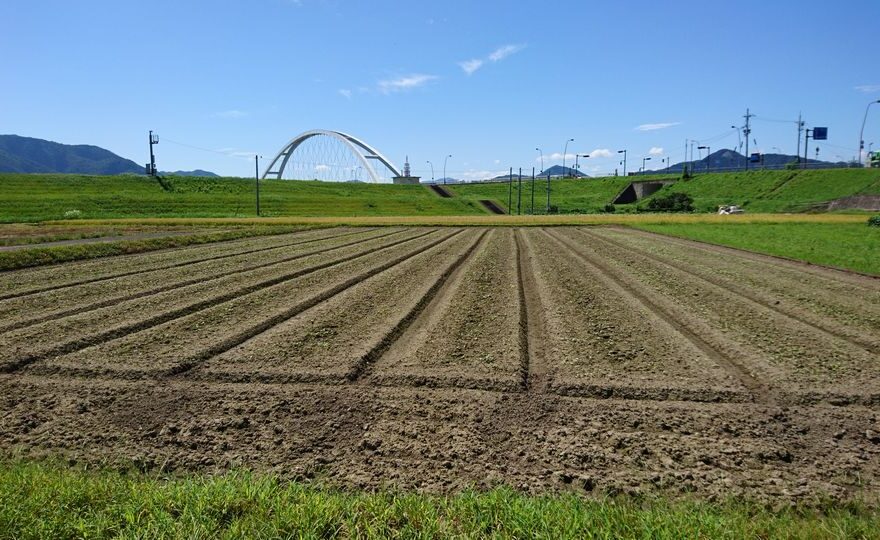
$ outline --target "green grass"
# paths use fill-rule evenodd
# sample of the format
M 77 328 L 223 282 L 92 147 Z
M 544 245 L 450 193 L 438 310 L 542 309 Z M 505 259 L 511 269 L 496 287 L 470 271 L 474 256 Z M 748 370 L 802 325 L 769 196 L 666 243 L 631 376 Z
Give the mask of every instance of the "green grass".
M 658 191 L 650 197 L 659 197 L 678 192 L 688 193 L 694 200 L 694 206 L 698 212 L 715 212 L 720 204 L 734 204 L 742 206 L 749 212 L 798 212 L 810 210 L 819 204 L 843 197 L 859 194 L 880 195 L 880 169 L 830 169 L 825 170 L 773 171 L 760 171 L 714 174 L 698 174 L 691 180 L 677 182 Z
M 602 179 L 551 180 L 551 205 L 556 207 L 560 213 L 597 213 L 602 211 L 605 205 L 611 202 L 632 180 L 621 177 L 600 178 Z M 497 201 L 504 209 L 508 204 L 508 183 L 480 183 L 478 184 L 462 184 L 446 186 L 457 196 L 466 200 L 476 201 L 488 199 Z M 547 195 L 545 179 L 536 179 L 535 188 L 535 214 L 545 214 Z M 531 203 L 531 180 L 524 177 L 522 187 L 522 214 L 530 213 Z M 518 182 L 514 182 L 512 191 L 513 213 L 517 212 Z
M 109 176 L 0 174 L 0 222 L 28 222 L 63 219 L 67 212 L 76 211 L 76 217 L 88 219 L 153 217 L 242 217 L 255 215 L 255 182 L 246 179 L 172 177 L 167 180 L 173 190 L 167 191 L 155 180 L 139 176 Z M 441 198 L 423 186 L 417 186 L 269 180 L 261 182 L 261 208 L 263 216 L 372 216 L 413 215 L 461 215 L 486 213 L 479 205 L 467 200 Z
M 163 477 L 132 471 L 86 470 L 45 462 L 0 461 L 0 538 L 242 538 L 265 537 L 321 538 L 649 538 L 653 539 L 674 538 L 877 538 L 880 534 L 880 514 L 858 503 L 785 507 L 777 511 L 755 503 L 729 501 L 724 503 L 624 497 L 586 499 L 573 495 L 528 496 L 503 487 L 486 492 L 466 492 L 445 496 L 383 491 L 375 493 L 349 492 L 282 481 L 274 477 L 232 471 L 218 476 Z
M 880 227 L 867 227 L 867 217 L 859 223 L 675 223 L 656 224 L 632 222 L 631 226 L 650 231 L 800 260 L 812 263 L 839 267 L 880 276 Z

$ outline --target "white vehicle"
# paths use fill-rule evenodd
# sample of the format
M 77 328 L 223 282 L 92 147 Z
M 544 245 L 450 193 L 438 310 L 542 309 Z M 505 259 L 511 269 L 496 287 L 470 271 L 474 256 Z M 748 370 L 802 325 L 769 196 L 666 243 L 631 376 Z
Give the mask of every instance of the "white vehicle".
M 740 214 L 745 213 L 743 209 L 736 205 L 720 205 L 718 211 L 718 215 L 725 215 Z

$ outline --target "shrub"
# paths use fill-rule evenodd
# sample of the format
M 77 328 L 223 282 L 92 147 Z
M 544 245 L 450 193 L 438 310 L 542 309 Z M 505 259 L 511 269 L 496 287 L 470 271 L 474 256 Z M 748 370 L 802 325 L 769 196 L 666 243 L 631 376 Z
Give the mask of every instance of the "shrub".
M 82 215 L 81 211 L 74 209 L 73 210 L 69 210 L 65 212 L 63 216 L 65 220 L 66 219 L 76 219 L 81 217 Z
M 693 199 L 688 194 L 682 193 L 674 193 L 667 196 L 654 198 L 648 201 L 644 211 L 653 212 L 694 212 Z
M 868 219 L 868 226 L 875 227 L 880 227 L 880 215 L 876 215 L 878 216 L 873 216 Z
M 604 206 L 602 210 L 605 213 L 615 213 L 616 211 L 616 207 L 612 204 L 609 203 Z

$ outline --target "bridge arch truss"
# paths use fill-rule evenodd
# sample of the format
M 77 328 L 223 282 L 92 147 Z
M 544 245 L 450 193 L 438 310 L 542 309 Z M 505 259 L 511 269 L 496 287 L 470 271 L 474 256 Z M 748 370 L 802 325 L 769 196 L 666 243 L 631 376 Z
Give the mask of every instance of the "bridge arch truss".
M 295 152 L 305 141 L 317 137 L 330 137 L 349 150 L 354 157 L 367 174 L 373 183 L 378 183 L 382 181 L 382 176 L 378 174 L 374 163 L 378 163 L 394 176 L 400 176 L 399 170 L 384 156 L 377 150 L 363 141 L 351 135 L 337 131 L 325 130 L 309 130 L 298 135 L 285 144 L 265 169 L 262 178 L 282 179 L 284 173 L 291 162 Z

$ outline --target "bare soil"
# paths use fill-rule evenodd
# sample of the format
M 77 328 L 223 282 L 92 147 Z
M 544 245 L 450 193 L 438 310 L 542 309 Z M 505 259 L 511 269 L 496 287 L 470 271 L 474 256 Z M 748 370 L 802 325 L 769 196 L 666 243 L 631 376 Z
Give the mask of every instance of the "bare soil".
M 711 499 L 738 496 L 778 503 L 829 498 L 880 504 L 880 281 L 647 233 L 607 228 L 390 228 L 313 231 L 0 274 L 0 452 L 32 456 L 63 456 L 75 461 L 152 469 L 217 471 L 240 466 L 347 487 L 416 489 L 435 492 L 507 484 L 529 492 L 658 493 Z

